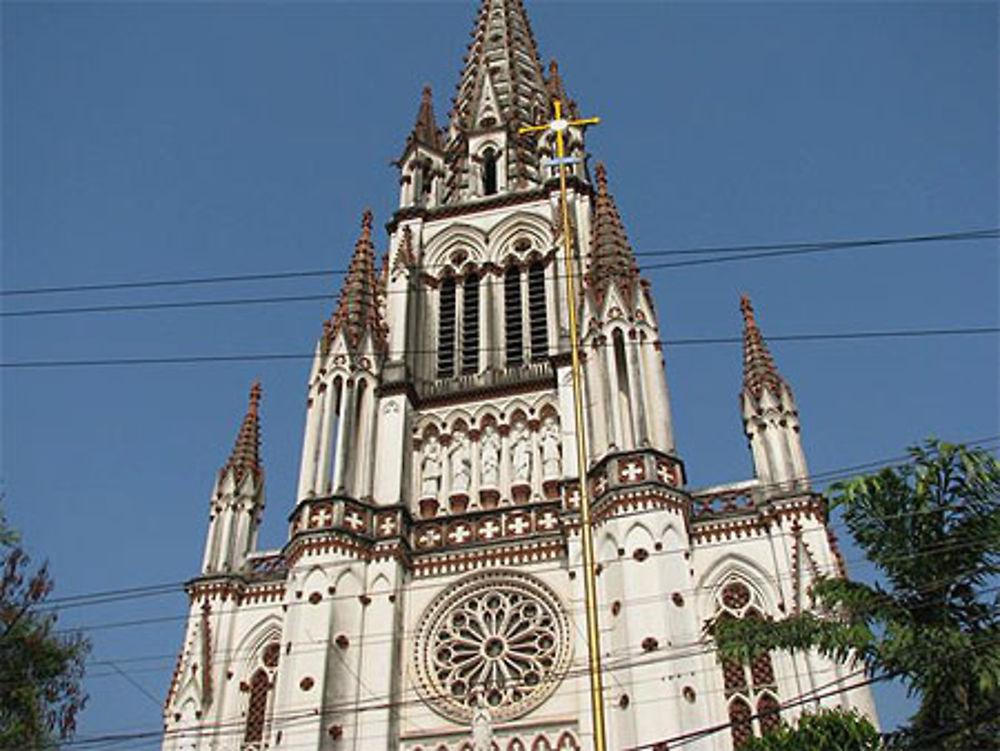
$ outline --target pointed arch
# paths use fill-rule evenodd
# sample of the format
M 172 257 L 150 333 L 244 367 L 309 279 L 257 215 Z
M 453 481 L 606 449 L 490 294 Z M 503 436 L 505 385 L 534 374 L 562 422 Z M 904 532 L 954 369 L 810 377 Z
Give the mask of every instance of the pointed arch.
M 391 591 L 392 587 L 388 577 L 383 573 L 379 573 L 371 583 L 369 590 L 372 595 L 376 595 Z
M 512 738 L 508 744 L 506 751 L 526 751 L 524 744 L 520 738 Z
M 777 604 L 780 600 L 780 591 L 772 576 L 755 561 L 739 553 L 727 553 L 716 560 L 710 567 L 706 569 L 695 583 L 694 590 L 699 592 L 704 603 L 703 612 L 705 618 L 710 618 L 715 613 L 714 603 L 723 586 L 732 578 L 739 578 L 745 581 L 758 596 L 766 614 L 776 612 Z
M 472 225 L 463 223 L 450 225 L 432 238 L 425 244 L 423 265 L 434 275 L 445 265 L 451 262 L 452 256 L 458 253 L 463 258 L 461 262 L 470 261 L 478 266 L 487 260 L 487 250 L 488 236 L 484 231 Z
M 261 654 L 268 644 L 274 641 L 280 641 L 282 634 L 282 621 L 278 615 L 274 614 L 266 617 L 256 623 L 248 629 L 237 643 L 234 655 L 235 659 L 242 661 L 249 665 L 256 665 L 260 660 Z
M 579 747 L 577 739 L 570 731 L 566 730 L 559 736 L 556 747 L 557 751 L 578 751 Z
M 545 253 L 552 245 L 555 234 L 553 224 L 538 214 L 519 211 L 505 217 L 490 229 L 486 256 L 488 260 L 498 266 L 504 265 L 503 260 L 511 250 L 518 250 L 519 257 L 523 258 L 523 253 L 514 246 L 518 246 Z
M 260 668 L 253 675 L 249 682 L 249 695 L 244 733 L 244 743 L 258 743 L 263 740 L 264 728 L 267 710 L 268 695 L 271 684 L 270 680 L 265 669 Z

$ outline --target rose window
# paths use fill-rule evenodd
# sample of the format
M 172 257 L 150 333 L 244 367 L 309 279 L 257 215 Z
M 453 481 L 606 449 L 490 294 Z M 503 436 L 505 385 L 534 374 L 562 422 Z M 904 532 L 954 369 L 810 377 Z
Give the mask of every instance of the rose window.
M 530 576 L 508 572 L 484 572 L 468 577 L 445 590 L 428 608 L 420 622 L 414 656 L 420 694 L 441 714 L 460 723 L 468 723 L 480 693 L 494 719 L 510 719 L 523 715 L 540 704 L 553 692 L 568 668 L 570 657 L 568 620 L 555 594 L 542 582 Z

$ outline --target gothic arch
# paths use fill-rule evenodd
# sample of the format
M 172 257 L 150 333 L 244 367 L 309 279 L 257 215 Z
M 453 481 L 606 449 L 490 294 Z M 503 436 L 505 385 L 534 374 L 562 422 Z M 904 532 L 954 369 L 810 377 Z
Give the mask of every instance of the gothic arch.
M 578 751 L 579 747 L 578 743 L 575 737 L 571 732 L 567 730 L 562 733 L 559 737 L 556 745 L 557 751 Z
M 359 594 L 363 592 L 363 583 L 361 578 L 353 566 L 348 566 L 338 574 L 334 584 L 337 596 L 346 596 Z
M 766 614 L 776 612 L 780 591 L 777 585 L 761 566 L 745 556 L 735 553 L 730 553 L 721 557 L 704 572 L 695 584 L 695 592 L 699 594 L 702 605 L 701 611 L 706 619 L 714 617 L 716 599 L 723 586 L 734 579 L 740 579 L 758 596 Z
M 282 632 L 282 620 L 276 615 L 270 615 L 256 623 L 246 632 L 237 644 L 236 649 L 230 657 L 235 662 L 241 662 L 245 665 L 252 665 L 258 661 L 262 651 L 270 642 L 281 640 Z
M 426 243 L 424 254 L 424 267 L 426 272 L 437 278 L 443 277 L 446 266 L 452 265 L 452 255 L 457 251 L 464 251 L 466 257 L 457 265 L 462 266 L 469 260 L 478 265 L 487 260 L 487 248 L 488 238 L 485 232 L 471 225 L 465 224 L 454 224 L 436 235 Z
M 555 233 L 551 223 L 537 214 L 520 211 L 506 217 L 496 224 L 490 231 L 486 255 L 487 259 L 501 267 L 511 254 L 519 265 L 523 265 L 526 260 L 525 254 L 514 247 L 522 238 L 530 241 L 530 248 L 544 253 L 551 247 Z
M 638 521 L 633 523 L 626 533 L 624 538 L 625 542 L 625 547 L 628 554 L 634 553 L 637 549 L 642 548 L 648 553 L 652 550 L 654 542 L 654 537 L 648 528 L 641 522 Z
M 325 587 L 329 577 L 325 569 L 318 565 L 311 567 L 302 579 L 301 590 L 307 593 L 314 590 L 322 591 Z
M 392 589 L 391 584 L 387 576 L 383 573 L 379 573 L 370 584 L 369 590 L 372 595 L 376 595 L 391 591 Z
M 525 747 L 522 741 L 518 738 L 513 738 L 508 744 L 506 751 L 526 751 Z

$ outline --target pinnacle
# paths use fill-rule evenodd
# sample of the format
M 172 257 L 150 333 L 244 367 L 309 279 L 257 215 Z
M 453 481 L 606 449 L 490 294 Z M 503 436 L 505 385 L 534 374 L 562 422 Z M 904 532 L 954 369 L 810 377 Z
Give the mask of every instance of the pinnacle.
M 366 209 L 362 215 L 361 229 L 341 292 L 331 326 L 327 335 L 331 340 L 338 332 L 343 331 L 349 344 L 356 347 L 360 342 L 365 331 L 369 330 L 378 335 L 382 330 L 376 297 L 378 288 L 375 267 L 375 253 L 371 235 L 373 217 L 370 209 Z
M 741 298 L 740 308 L 744 319 L 743 348 L 744 390 L 750 392 L 754 397 L 759 399 L 765 390 L 779 397 L 784 382 L 777 370 L 776 366 L 757 325 L 752 304 L 749 297 L 744 294 Z
M 441 134 L 437 125 L 433 109 L 432 91 L 430 85 L 425 85 L 422 90 L 421 99 L 413 129 L 407 140 L 407 147 L 417 143 L 439 151 L 442 149 L 442 143 Z
M 587 275 L 587 283 L 595 292 L 599 300 L 603 298 L 610 284 L 616 284 L 628 300 L 631 296 L 633 283 L 638 277 L 638 269 L 620 216 L 613 198 L 608 190 L 606 169 L 603 163 L 597 163 L 595 171 L 598 188 L 595 200 L 591 247 L 591 260 Z
M 258 478 L 262 470 L 259 454 L 260 442 L 259 407 L 261 396 L 261 385 L 259 381 L 255 381 L 250 390 L 248 407 L 229 458 L 219 474 L 223 475 L 230 469 L 233 473 L 237 487 L 250 472 Z

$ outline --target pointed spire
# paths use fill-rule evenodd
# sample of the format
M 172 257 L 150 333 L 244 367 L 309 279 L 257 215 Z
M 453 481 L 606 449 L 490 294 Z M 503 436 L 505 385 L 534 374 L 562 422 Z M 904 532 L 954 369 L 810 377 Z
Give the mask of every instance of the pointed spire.
M 478 13 L 457 94 L 450 118 L 451 130 L 467 131 L 476 127 L 472 119 L 487 72 L 491 74 L 492 83 L 496 90 L 504 92 L 501 103 L 501 117 L 509 124 L 518 123 L 526 117 L 521 112 L 530 112 L 533 105 L 545 107 L 548 97 L 535 39 L 521 0 L 482 0 Z
M 260 443 L 259 408 L 261 393 L 261 383 L 257 381 L 252 384 L 249 395 L 249 405 L 236 439 L 232 452 L 227 462 L 220 471 L 220 478 L 227 472 L 231 470 L 234 476 L 235 483 L 238 487 L 249 472 L 259 478 L 262 468 L 259 455 Z
M 464 57 L 465 64 L 449 116 L 446 152 L 447 171 L 444 199 L 447 204 L 461 199 L 474 167 L 467 149 L 470 134 L 486 129 L 501 128 L 507 132 L 506 156 L 509 189 L 523 189 L 542 182 L 536 139 L 529 135 L 517 135 L 517 128 L 541 119 L 549 112 L 550 101 L 534 37 L 521 0 L 482 0 L 467 53 Z M 496 107 L 481 108 L 486 87 L 495 93 Z
M 372 212 L 367 208 L 363 215 L 360 235 L 341 290 L 339 300 L 328 335 L 331 340 L 342 330 L 350 346 L 355 347 L 361 342 L 364 332 L 369 331 L 375 335 L 376 341 L 381 341 L 381 325 L 377 297 L 378 291 L 375 267 L 375 252 L 371 237 L 372 219 Z
M 591 258 L 587 274 L 587 284 L 597 295 L 598 300 L 602 300 L 610 284 L 616 284 L 627 300 L 631 299 L 634 283 L 638 278 L 638 268 L 626 235 L 622 221 L 613 198 L 608 191 L 607 174 L 604 164 L 599 162 L 595 170 L 598 188 L 594 201 L 591 248 Z
M 406 149 L 410 148 L 412 145 L 419 144 L 438 151 L 443 151 L 442 135 L 438 127 L 433 110 L 432 91 L 430 86 L 424 85 L 414 127 L 407 139 Z
M 743 372 L 744 390 L 752 394 L 758 400 L 765 390 L 771 392 L 777 399 L 781 398 L 782 387 L 788 388 L 778 372 L 773 359 L 757 326 L 751 301 L 747 295 L 741 295 L 740 306 L 744 321 L 743 340 Z

